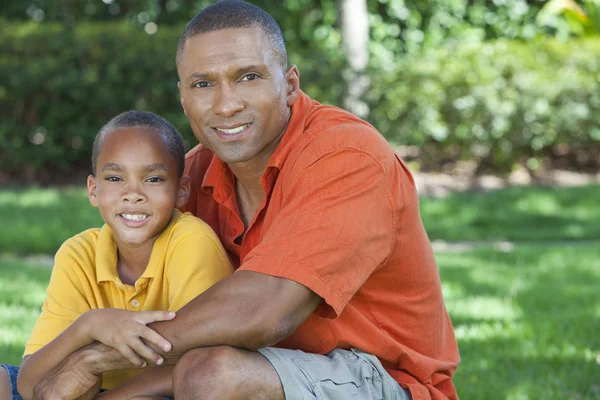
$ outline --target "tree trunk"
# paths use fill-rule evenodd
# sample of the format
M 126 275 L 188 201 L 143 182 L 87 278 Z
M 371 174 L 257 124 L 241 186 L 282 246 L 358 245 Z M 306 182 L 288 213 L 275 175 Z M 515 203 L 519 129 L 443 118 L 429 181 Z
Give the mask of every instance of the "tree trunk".
M 369 111 L 368 104 L 364 101 L 364 97 L 370 86 L 370 79 L 366 72 L 369 58 L 368 46 L 369 34 L 368 16 L 366 0 L 337 0 L 340 14 L 342 43 L 346 54 L 347 62 L 347 67 L 343 73 L 343 77 L 345 84 L 343 104 L 344 108 L 358 116 L 364 118 L 368 117 Z

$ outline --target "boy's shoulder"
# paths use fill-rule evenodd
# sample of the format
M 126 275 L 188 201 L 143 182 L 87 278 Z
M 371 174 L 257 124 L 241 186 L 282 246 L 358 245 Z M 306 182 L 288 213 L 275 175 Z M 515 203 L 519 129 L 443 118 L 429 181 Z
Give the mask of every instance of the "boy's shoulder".
M 191 236 L 200 237 L 204 237 L 218 240 L 217 235 L 209 225 L 201 219 L 188 212 L 183 213 L 177 212 L 178 214 L 170 230 L 170 242 L 175 242 L 176 243 Z
M 90 228 L 75 235 L 65 240 L 61 246 L 60 250 L 75 250 L 84 249 L 95 250 L 97 245 L 101 229 L 102 228 Z

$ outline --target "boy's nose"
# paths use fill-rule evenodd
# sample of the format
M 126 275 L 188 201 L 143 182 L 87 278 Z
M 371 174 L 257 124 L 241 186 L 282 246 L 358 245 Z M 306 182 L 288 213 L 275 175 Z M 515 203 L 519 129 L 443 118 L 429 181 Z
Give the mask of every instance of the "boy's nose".
M 138 203 L 145 202 L 146 197 L 137 187 L 129 186 L 130 187 L 126 187 L 124 192 L 122 196 L 122 201 L 124 202 L 133 204 Z

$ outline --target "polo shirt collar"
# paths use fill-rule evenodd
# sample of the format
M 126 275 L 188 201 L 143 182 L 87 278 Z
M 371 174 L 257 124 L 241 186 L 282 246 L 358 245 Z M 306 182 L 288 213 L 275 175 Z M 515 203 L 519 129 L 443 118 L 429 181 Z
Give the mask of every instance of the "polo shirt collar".
M 107 281 L 120 282 L 117 269 L 117 247 L 112 230 L 106 223 L 100 230 L 97 243 L 95 259 L 96 263 L 96 273 L 97 283 Z M 159 268 L 163 262 L 162 258 L 166 251 L 167 246 L 174 226 L 181 215 L 180 211 L 174 209 L 170 222 L 156 240 L 153 246 L 151 255 L 148 265 L 140 278 L 154 278 L 159 272 Z
M 313 100 L 301 90 L 295 103 L 292 106 L 292 112 L 290 120 L 281 140 L 277 147 L 269 159 L 266 168 L 273 167 L 280 171 L 296 140 L 304 131 L 306 118 L 313 104 Z M 202 184 L 202 190 L 208 193 L 226 198 L 233 192 L 233 186 L 234 182 L 232 173 L 228 166 L 214 154 L 207 169 Z M 214 193 L 215 190 L 220 191 L 224 193 Z

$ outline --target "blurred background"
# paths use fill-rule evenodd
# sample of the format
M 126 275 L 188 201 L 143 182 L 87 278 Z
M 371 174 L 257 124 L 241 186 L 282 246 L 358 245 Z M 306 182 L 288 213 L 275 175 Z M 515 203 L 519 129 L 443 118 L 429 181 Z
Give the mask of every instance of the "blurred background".
M 600 173 L 600 0 L 251 0 L 276 17 L 287 41 L 290 62 L 299 65 L 302 89 L 317 100 L 346 108 L 369 121 L 393 144 L 415 173 L 421 198 L 421 212 L 438 260 L 447 306 L 453 320 L 463 360 L 454 380 L 462 399 L 600 399 Z M 98 129 L 117 113 L 134 108 L 155 111 L 175 124 L 191 147 L 196 143 L 179 103 L 174 49 L 186 22 L 212 1 L 198 0 L 3 0 L 0 6 L 0 346 L 0 362 L 19 363 L 23 346 L 38 313 L 52 267 L 52 255 L 66 238 L 102 222 L 96 210 L 90 207 L 85 196 L 85 178 L 90 172 L 91 145 Z

